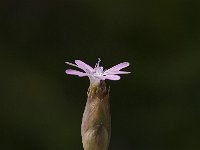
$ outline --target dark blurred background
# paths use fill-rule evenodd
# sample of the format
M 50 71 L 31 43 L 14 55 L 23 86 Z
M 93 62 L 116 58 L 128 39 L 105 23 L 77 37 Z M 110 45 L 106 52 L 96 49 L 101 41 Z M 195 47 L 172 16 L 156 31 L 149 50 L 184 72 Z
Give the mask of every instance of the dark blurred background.
M 81 78 L 67 75 L 63 72 L 70 67 L 63 62 L 67 61 L 72 62 L 76 59 L 82 60 L 93 66 L 97 63 L 97 58 L 101 57 L 101 63 L 106 69 L 123 61 L 131 62 L 131 66 L 125 70 L 133 72 L 128 75 L 124 75 L 120 81 L 107 81 L 111 88 L 110 98 L 112 118 L 112 135 L 109 150 L 200 150 L 200 144 L 200 36 L 200 0 L 156 0 L 152 1 L 142 0 L 91 1 L 69 0 L 0 0 L 0 7 L 0 92 L 0 150 L 82 150 L 80 131 L 81 120 L 86 100 L 86 94 L 89 83 L 88 78 Z

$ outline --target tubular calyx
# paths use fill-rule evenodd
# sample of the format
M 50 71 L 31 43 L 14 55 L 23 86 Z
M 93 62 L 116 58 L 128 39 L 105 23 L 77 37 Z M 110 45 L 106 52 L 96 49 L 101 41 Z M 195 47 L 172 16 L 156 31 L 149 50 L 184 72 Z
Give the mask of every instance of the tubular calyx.
M 107 90 L 106 85 L 104 81 L 101 81 L 98 85 L 94 85 L 90 84 L 90 86 L 88 90 L 88 96 L 82 120 L 81 130 L 82 140 L 84 150 L 107 150 L 108 148 L 109 143 L 111 134 L 111 118 L 110 114 L 109 97 L 109 90 Z

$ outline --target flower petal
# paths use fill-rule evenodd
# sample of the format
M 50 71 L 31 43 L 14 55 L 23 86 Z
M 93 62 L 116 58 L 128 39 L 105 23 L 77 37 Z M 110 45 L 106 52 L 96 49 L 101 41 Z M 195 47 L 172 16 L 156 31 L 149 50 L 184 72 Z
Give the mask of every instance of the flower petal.
M 70 69 L 68 69 L 64 72 L 66 72 L 66 74 L 75 75 L 79 75 L 77 76 L 81 77 L 87 76 L 87 74 L 83 72 L 78 71 Z
M 122 74 L 128 74 L 132 72 L 122 71 L 110 71 L 108 72 L 104 75 L 109 75 Z
M 80 68 L 78 66 L 74 64 L 69 62 L 64 62 L 67 64 L 72 66 Z
M 121 63 L 112 67 L 109 69 L 104 72 L 107 73 L 121 70 L 122 69 L 129 66 L 130 64 L 128 62 L 125 62 Z
M 80 68 L 86 72 L 88 73 L 92 73 L 94 69 L 92 67 L 80 60 L 75 60 L 75 62 L 78 66 Z
M 106 74 L 105 79 L 112 80 L 119 80 L 120 78 L 120 76 L 116 75 L 107 75 Z

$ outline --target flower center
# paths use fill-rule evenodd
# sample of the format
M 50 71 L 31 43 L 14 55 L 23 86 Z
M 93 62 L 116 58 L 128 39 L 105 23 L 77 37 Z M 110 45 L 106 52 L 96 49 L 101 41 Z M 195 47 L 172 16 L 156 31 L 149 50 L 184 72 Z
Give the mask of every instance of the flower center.
M 95 76 L 102 76 L 103 74 L 103 67 L 99 67 L 99 66 L 93 69 L 95 70 L 94 75 Z
M 104 67 L 100 67 L 99 64 L 101 60 L 100 59 L 99 57 L 98 61 L 95 66 L 93 75 L 96 76 L 103 76 L 103 71 L 104 73 L 103 68 Z

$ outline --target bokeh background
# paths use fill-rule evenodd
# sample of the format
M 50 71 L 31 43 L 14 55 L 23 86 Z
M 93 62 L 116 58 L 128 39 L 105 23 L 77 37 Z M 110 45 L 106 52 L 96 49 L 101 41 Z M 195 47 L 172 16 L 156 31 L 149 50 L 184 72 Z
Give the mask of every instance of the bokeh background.
M 72 62 L 76 59 L 82 60 L 94 67 L 98 57 L 102 59 L 101 63 L 106 69 L 123 61 L 131 62 L 131 66 L 125 70 L 133 72 L 128 75 L 124 75 L 120 81 L 108 81 L 107 83 L 111 88 L 110 99 L 112 118 L 112 135 L 109 150 L 200 150 L 200 36 L 200 0 L 156 0 L 152 1 L 144 0 L 117 0 L 113 1 L 69 0 L 1 0 L 0 5 L 0 92 L 0 150 L 82 150 L 80 131 L 82 115 L 86 101 L 86 94 L 89 83 L 88 78 L 81 78 L 67 75 L 63 72 L 68 68 L 72 68 L 63 62 L 67 61 Z

